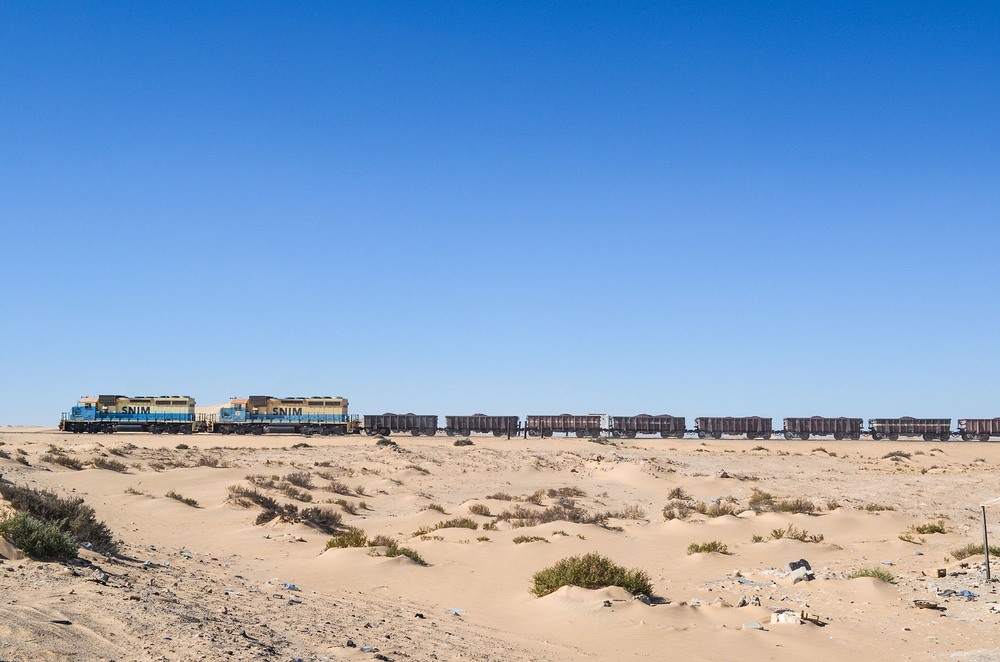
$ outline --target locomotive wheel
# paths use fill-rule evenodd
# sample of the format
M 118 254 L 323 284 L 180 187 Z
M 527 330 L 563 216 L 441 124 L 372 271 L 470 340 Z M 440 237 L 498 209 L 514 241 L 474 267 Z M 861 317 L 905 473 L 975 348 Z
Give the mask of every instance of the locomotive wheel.
M 255 435 L 263 435 L 265 431 L 262 427 L 254 427 L 252 430 L 252 434 Z

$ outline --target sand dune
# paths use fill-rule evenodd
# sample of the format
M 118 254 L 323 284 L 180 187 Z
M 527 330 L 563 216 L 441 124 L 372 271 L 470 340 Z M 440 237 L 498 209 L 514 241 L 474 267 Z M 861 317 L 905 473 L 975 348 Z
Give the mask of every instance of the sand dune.
M 982 555 L 956 560 L 951 551 L 982 539 L 977 504 L 996 495 L 1000 445 L 960 443 L 768 442 L 640 439 L 601 444 L 573 439 L 476 439 L 471 447 L 453 447 L 451 439 L 398 437 L 396 449 L 379 448 L 371 438 L 225 437 L 128 434 L 94 437 L 20 428 L 0 430 L 3 479 L 85 498 L 123 543 L 118 559 L 83 550 L 80 561 L 67 564 L 25 560 L 9 543 L 0 541 L 0 575 L 5 591 L 0 606 L 0 654 L 6 659 L 255 659 L 479 659 L 483 660 L 668 659 L 939 659 L 974 650 L 977 659 L 1000 659 L 996 589 L 983 581 Z M 564 587 L 539 599 L 529 592 L 532 574 L 566 557 L 595 551 L 649 574 L 655 592 L 649 605 L 621 589 Z M 293 517 L 256 524 L 261 508 L 240 506 L 229 499 L 229 486 L 253 486 L 283 504 L 340 512 L 345 527 L 360 527 L 368 537 L 387 536 L 420 555 L 428 565 L 373 547 L 325 549 L 331 536 Z M 795 583 L 785 564 L 806 558 L 816 577 Z M 796 499 L 812 501 L 809 512 L 777 512 L 775 504 Z M 895 581 L 849 576 L 863 567 L 888 571 Z M 95 457 L 123 462 L 127 472 L 91 468 Z M 771 623 L 783 609 L 819 622 Z M 289 474 L 308 475 L 308 486 L 282 492 Z M 688 553 L 689 544 L 725 544 L 726 552 Z M 940 520 L 947 532 L 919 534 L 910 528 Z M 75 458 L 88 468 L 73 470 L 54 461 L 55 457 Z M 680 503 L 684 512 L 665 520 L 663 507 Z M 470 519 L 474 528 L 438 525 L 457 518 Z M 772 505 L 750 508 L 763 492 L 772 495 Z M 165 496 L 169 492 L 197 501 L 197 508 Z M 938 603 L 939 609 L 916 608 L 915 598 Z M 910 457 L 885 458 L 889 450 L 905 450 Z M 720 503 L 732 513 L 708 516 Z M 95 569 L 108 575 L 104 582 L 93 582 Z

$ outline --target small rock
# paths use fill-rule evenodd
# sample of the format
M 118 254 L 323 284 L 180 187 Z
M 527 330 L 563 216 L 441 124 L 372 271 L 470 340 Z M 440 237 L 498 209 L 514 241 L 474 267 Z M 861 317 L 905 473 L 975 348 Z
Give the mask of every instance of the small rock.
M 414 617 L 417 618 L 421 619 L 425 619 L 425 615 L 422 613 L 415 613 Z
M 345 645 L 346 647 L 351 648 L 356 648 L 357 646 L 355 642 L 351 639 L 348 639 Z
M 763 625 L 758 621 L 751 621 L 749 622 L 745 622 L 742 627 L 743 630 L 764 630 Z

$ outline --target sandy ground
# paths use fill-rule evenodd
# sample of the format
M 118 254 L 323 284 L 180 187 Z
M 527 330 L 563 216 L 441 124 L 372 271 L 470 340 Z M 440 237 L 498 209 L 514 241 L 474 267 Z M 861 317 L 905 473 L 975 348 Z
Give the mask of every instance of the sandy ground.
M 982 555 L 956 560 L 951 551 L 982 539 L 979 503 L 999 495 L 1000 444 L 962 443 L 634 439 L 603 444 L 575 439 L 498 439 L 474 436 L 472 446 L 455 447 L 451 438 L 394 437 L 395 447 L 378 447 L 373 438 L 158 436 L 141 434 L 73 435 L 45 429 L 0 427 L 2 479 L 84 498 L 122 541 L 121 554 L 112 558 L 84 550 L 79 560 L 67 564 L 26 560 L 6 541 L 0 544 L 0 660 L 326 660 L 349 659 L 434 660 L 785 659 L 1000 660 L 1000 605 L 995 584 L 985 583 Z M 331 535 L 294 521 L 255 522 L 261 510 L 228 501 L 230 485 L 249 487 L 252 474 L 277 486 L 257 489 L 283 502 L 341 512 L 344 524 L 397 539 L 428 562 L 424 567 L 403 556 L 387 558 L 383 548 L 324 549 Z M 649 605 L 618 589 L 565 588 L 539 599 L 530 593 L 532 574 L 565 557 L 596 551 L 649 574 L 655 594 Z M 603 525 L 558 521 L 518 528 L 496 516 L 518 507 L 538 512 L 561 503 L 588 514 L 612 513 Z M 813 502 L 812 513 L 756 512 L 748 507 L 754 490 L 770 493 L 776 502 L 798 498 Z M 735 514 L 710 517 L 696 512 L 668 522 L 662 511 L 666 505 L 731 504 Z M 120 461 L 128 472 L 89 468 L 76 470 L 51 462 L 52 456 Z M 307 471 L 311 485 L 297 501 L 278 489 L 284 476 Z M 795 582 L 786 565 L 802 558 L 811 564 L 815 579 Z M 480 527 L 416 531 L 455 517 L 469 517 Z M 689 544 L 713 541 L 726 544 L 728 553 L 688 553 Z M 865 567 L 891 572 L 894 583 L 849 574 Z M 816 620 L 771 623 L 781 609 Z M 940 521 L 947 532 L 920 534 L 910 528 Z M 804 541 L 771 535 L 790 526 L 803 533 Z M 198 502 L 196 508 L 164 496 L 171 491 Z M 1000 544 L 999 510 L 989 530 Z M 937 603 L 937 609 L 917 608 L 914 599 Z M 689 499 L 671 502 L 670 493 L 679 488 Z M 542 540 L 514 543 L 520 535 Z M 909 456 L 884 457 L 897 449 Z

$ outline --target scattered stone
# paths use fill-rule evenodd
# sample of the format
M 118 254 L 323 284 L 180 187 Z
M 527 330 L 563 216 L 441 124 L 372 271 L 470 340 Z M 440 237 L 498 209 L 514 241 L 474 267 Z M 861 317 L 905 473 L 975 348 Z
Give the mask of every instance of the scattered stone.
M 424 614 L 422 613 L 415 613 L 414 617 L 417 618 L 421 619 L 425 619 L 426 618 Z
M 793 572 L 799 568 L 803 568 L 808 571 L 812 570 L 811 566 L 807 560 L 803 559 L 800 559 L 796 561 L 791 561 L 787 563 L 786 567 L 789 572 Z
M 603 607 L 612 607 L 612 602 L 609 600 L 604 600 L 603 605 Z
M 345 645 L 349 648 L 355 648 L 358 646 L 357 645 L 352 639 L 348 639 Z
M 771 618 L 771 624 L 786 623 L 801 625 L 802 621 L 795 612 L 789 610 L 785 610 L 772 613 Z
M 652 601 L 650 597 L 641 593 L 633 597 L 633 600 L 637 600 L 645 604 L 649 605 Z
M 795 584 L 802 581 L 811 581 L 815 578 L 813 572 L 803 567 L 799 567 L 792 571 L 791 575 L 792 583 Z
M 716 475 L 718 478 L 723 479 L 727 479 L 733 477 L 724 470 L 720 470 Z
M 749 622 L 745 622 L 742 627 L 743 630 L 764 630 L 763 625 L 758 621 L 751 621 Z

